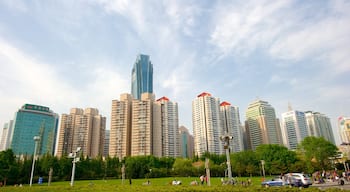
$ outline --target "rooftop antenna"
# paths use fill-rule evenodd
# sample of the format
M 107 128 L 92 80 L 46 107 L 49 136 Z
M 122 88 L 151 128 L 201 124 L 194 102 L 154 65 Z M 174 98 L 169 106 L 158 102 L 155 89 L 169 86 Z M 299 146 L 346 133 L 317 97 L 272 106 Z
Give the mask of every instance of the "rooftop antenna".
M 288 111 L 292 111 L 293 110 L 290 102 L 288 102 Z

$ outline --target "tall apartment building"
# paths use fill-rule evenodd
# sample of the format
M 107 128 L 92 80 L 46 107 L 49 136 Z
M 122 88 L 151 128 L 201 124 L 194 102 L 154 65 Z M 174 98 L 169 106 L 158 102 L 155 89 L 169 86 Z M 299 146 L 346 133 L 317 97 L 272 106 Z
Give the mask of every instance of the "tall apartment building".
M 307 127 L 305 113 L 300 111 L 293 110 L 290 108 L 289 112 L 282 113 L 282 133 L 283 143 L 288 149 L 292 149 L 293 150 L 297 149 L 297 145 L 306 137 L 308 136 L 308 132 Z
M 141 93 L 141 100 L 133 99 L 132 102 L 132 107 L 131 122 L 132 126 L 131 135 L 131 156 L 144 155 L 153 155 L 153 105 L 155 98 L 154 94 L 148 93 Z
M 338 126 L 341 139 L 342 143 L 349 144 L 350 144 L 350 117 L 339 117 L 338 120 Z
M 194 139 L 193 137 L 189 132 L 187 128 L 183 126 L 181 126 L 179 127 L 180 141 L 180 156 L 184 158 L 191 158 L 193 157 L 194 149 Z
M 204 92 L 198 95 L 196 99 L 192 101 L 192 117 L 194 137 L 194 147 L 195 155 L 202 156 L 206 152 L 218 154 L 223 154 L 224 150 L 223 149 L 223 142 L 220 141 L 220 138 L 223 134 L 223 129 L 221 125 L 220 116 L 220 107 L 219 109 L 220 102 L 219 98 L 212 97 L 210 93 Z
M 34 136 L 39 136 L 40 140 L 37 145 L 37 155 L 48 154 L 54 155 L 55 144 L 58 124 L 58 115 L 49 109 L 49 107 L 42 106 L 30 104 L 24 104 L 22 108 L 17 111 L 15 115 L 14 122 L 13 131 L 11 143 L 11 148 L 16 155 L 33 155 L 35 147 Z
M 109 145 L 110 141 L 109 143 L 110 139 L 110 130 L 105 130 L 105 134 L 104 143 L 103 156 L 106 157 L 109 155 Z
M 327 116 L 318 112 L 308 111 L 306 111 L 305 114 L 308 128 L 308 132 L 309 136 L 322 137 L 323 137 L 330 142 L 334 144 L 335 144 L 335 141 L 333 132 L 330 120 Z
M 13 119 L 12 121 L 11 119 L 9 123 L 5 123 L 3 128 L 1 137 L 0 146 L 0 151 L 6 150 L 10 148 L 11 141 L 12 137 L 13 123 Z
M 73 108 L 70 110 L 70 114 L 62 114 L 59 135 L 57 150 L 56 156 L 61 157 L 70 153 L 80 147 L 83 155 L 94 158 L 95 157 L 103 154 L 106 122 L 106 118 L 99 114 L 98 109 L 94 108 L 87 108 L 84 110 L 80 108 Z
M 241 128 L 240 118 L 239 113 L 239 108 L 235 106 L 232 106 L 230 103 L 226 102 L 222 102 L 220 105 L 221 120 L 223 129 L 223 133 L 224 135 L 233 136 L 233 138 L 230 142 L 230 151 L 233 152 L 237 152 L 242 151 L 244 150 L 243 135 L 243 131 Z
M 134 99 L 140 100 L 141 98 L 141 94 L 144 93 L 153 93 L 153 66 L 148 55 L 144 55 L 140 54 L 141 55 L 138 55 L 136 60 L 132 69 L 131 78 L 131 93 Z
M 167 97 L 163 97 L 154 102 L 153 115 L 153 154 L 158 157 L 180 157 L 180 143 L 178 119 L 178 106 L 176 102 L 171 102 Z
M 246 123 L 245 121 L 248 143 L 248 148 L 254 150 L 261 144 L 282 144 L 281 132 L 278 119 L 276 119 L 275 111 L 273 107 L 265 101 L 257 100 L 251 103 L 250 103 L 246 112 Z
M 131 156 L 131 131 L 132 123 L 131 125 L 132 103 L 132 98 L 131 94 L 125 94 L 120 95 L 120 100 L 113 100 L 112 102 L 111 123 L 110 134 L 109 155 L 113 157 L 115 156 L 121 159 L 127 156 Z

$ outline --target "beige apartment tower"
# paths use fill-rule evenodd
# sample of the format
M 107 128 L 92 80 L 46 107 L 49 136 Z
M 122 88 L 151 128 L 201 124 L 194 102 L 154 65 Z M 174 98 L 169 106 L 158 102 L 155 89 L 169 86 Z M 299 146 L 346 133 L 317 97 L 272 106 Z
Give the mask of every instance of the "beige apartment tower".
M 282 139 L 280 126 L 279 121 L 276 117 L 274 108 L 267 102 L 261 100 L 257 100 L 251 103 L 250 103 L 246 112 L 246 123 L 245 121 L 247 135 L 247 139 L 248 149 L 256 150 L 254 149 L 261 144 L 282 144 Z
M 61 118 L 61 122 L 56 155 L 60 157 L 67 155 L 73 151 L 80 147 L 83 155 L 85 156 L 94 158 L 95 157 L 103 154 L 104 138 L 105 135 L 106 117 L 99 115 L 98 109 L 94 108 L 86 108 L 85 110 L 78 108 L 72 108 L 69 114 L 62 114 Z
M 133 99 L 132 104 L 132 108 L 131 121 L 132 125 L 131 136 L 131 156 L 146 155 L 152 155 L 153 153 L 153 105 L 155 98 L 154 94 L 148 93 L 141 93 L 141 100 Z
M 131 150 L 131 114 L 132 98 L 131 94 L 124 93 L 120 95 L 120 100 L 113 100 L 112 102 L 111 125 L 110 132 L 109 151 L 109 155 L 113 157 L 117 157 L 121 159 L 127 156 L 130 156 Z

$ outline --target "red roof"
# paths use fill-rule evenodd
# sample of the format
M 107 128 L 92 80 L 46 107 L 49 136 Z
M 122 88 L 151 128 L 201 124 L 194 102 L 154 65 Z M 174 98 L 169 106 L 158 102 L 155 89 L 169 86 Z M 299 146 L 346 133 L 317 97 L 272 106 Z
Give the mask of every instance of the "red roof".
M 211 96 L 211 94 L 206 92 L 204 92 L 200 94 L 196 97 L 198 97 Z
M 160 98 L 156 101 L 163 101 L 161 100 L 168 101 L 170 100 L 166 97 L 164 96 Z
M 221 103 L 220 106 L 230 106 L 231 104 L 225 101 Z

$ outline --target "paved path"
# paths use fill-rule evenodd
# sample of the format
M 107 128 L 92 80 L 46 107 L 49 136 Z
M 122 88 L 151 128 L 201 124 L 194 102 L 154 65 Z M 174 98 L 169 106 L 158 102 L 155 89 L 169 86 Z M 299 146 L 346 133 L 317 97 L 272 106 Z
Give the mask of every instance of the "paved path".
M 339 185 L 338 182 L 325 182 L 327 183 L 319 184 L 312 184 L 311 187 L 319 188 L 320 190 L 324 190 L 330 188 L 338 188 L 344 190 L 350 190 L 350 182 L 347 182 L 343 185 Z

